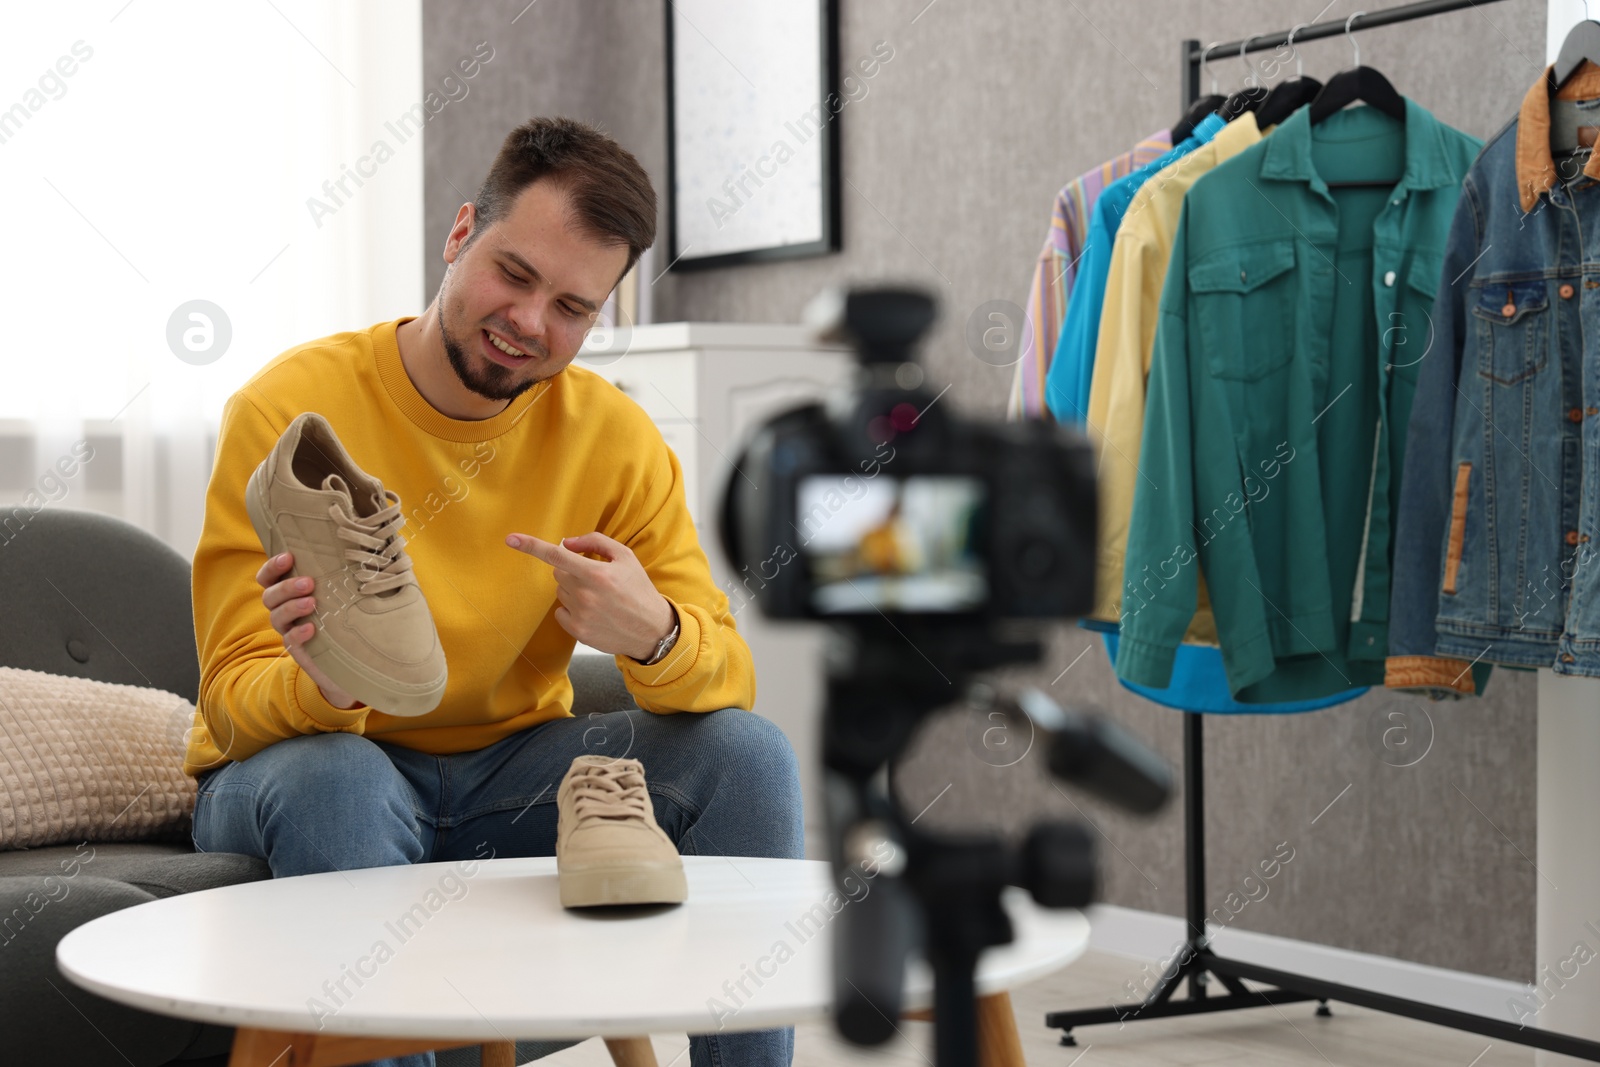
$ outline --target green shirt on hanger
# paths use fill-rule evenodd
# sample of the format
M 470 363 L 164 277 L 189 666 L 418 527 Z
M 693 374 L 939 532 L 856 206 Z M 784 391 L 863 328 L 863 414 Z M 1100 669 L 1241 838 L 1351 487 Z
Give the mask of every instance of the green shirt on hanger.
M 1204 570 L 1231 692 L 1241 703 L 1304 700 L 1361 685 L 1382 685 L 1387 647 L 1390 529 L 1416 372 L 1431 333 L 1428 321 L 1460 182 L 1482 145 L 1407 99 L 1404 125 L 1368 105 L 1345 109 L 1314 126 L 1302 107 L 1265 140 L 1226 161 L 1197 181 L 1185 198 L 1160 304 L 1124 575 L 1119 676 L 1141 685 L 1166 686 L 1174 654 L 1195 611 L 1198 567 Z

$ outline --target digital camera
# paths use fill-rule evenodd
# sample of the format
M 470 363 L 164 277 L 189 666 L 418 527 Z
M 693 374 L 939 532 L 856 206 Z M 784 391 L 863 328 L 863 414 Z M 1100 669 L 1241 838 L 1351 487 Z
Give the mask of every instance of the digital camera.
M 923 292 L 893 288 L 825 290 L 805 311 L 818 340 L 850 343 L 859 361 L 855 386 L 839 395 L 783 412 L 755 429 L 732 468 L 724 494 L 720 533 L 726 554 L 766 616 L 783 619 L 909 618 L 933 627 L 989 620 L 1072 617 L 1089 611 L 1094 593 L 1097 499 L 1092 449 L 1081 433 L 1043 421 L 979 423 L 957 417 L 946 391 L 928 389 L 912 349 L 935 320 L 935 301 Z

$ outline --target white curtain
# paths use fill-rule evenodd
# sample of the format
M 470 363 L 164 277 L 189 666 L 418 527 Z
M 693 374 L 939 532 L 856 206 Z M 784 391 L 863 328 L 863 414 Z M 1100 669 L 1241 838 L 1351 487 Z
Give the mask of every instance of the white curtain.
M 0 258 L 8 333 L 0 349 L 0 543 L 44 506 L 80 507 L 111 512 L 152 531 L 188 558 L 198 538 L 218 419 L 225 398 L 270 359 L 296 344 L 423 308 L 422 138 L 411 116 L 422 98 L 420 0 L 263 0 L 246 4 L 179 0 L 107 0 L 99 3 L 25 5 L 11 11 L 0 44 L 0 67 L 11 75 L 0 88 L 0 192 L 7 207 L 6 255 Z

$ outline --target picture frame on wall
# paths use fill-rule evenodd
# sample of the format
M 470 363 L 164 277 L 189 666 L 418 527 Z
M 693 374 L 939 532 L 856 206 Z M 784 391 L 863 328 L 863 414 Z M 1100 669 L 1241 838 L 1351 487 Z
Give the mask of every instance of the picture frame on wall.
M 668 270 L 683 271 L 829 254 L 841 249 L 837 0 L 787 0 L 783 3 L 751 3 L 747 0 L 665 0 L 668 194 Z

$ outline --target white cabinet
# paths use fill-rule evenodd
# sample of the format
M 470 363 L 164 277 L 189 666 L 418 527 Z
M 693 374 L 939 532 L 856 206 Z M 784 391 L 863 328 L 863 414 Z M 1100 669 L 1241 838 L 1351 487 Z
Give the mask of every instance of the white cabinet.
M 808 857 L 825 858 L 820 784 L 821 634 L 817 624 L 771 622 L 735 590 L 735 571 L 724 557 L 717 530 L 724 484 L 748 431 L 773 414 L 848 383 L 855 362 L 849 348 L 816 344 L 799 325 L 677 322 L 592 332 L 575 364 L 599 374 L 627 393 L 651 415 L 683 467 L 688 504 L 718 587 L 727 592 L 739 632 L 751 648 L 757 677 L 756 710 L 775 721 L 786 733 L 798 756 L 806 810 Z

